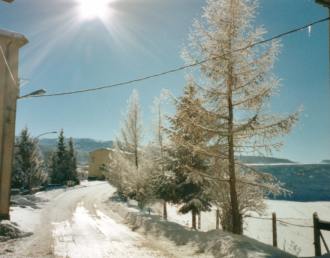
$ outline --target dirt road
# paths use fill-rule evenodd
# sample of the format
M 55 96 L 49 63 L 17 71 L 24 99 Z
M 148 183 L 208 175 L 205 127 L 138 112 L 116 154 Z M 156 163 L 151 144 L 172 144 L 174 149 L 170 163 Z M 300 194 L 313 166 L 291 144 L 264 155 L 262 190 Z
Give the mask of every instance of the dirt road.
M 8 252 L 5 257 L 75 257 L 79 258 L 86 257 L 100 258 L 107 257 L 165 257 L 161 251 L 153 249 L 144 237 L 132 231 L 125 225 L 120 222 L 120 217 L 110 210 L 106 204 L 115 190 L 108 184 L 104 182 L 95 182 L 75 189 L 65 190 L 58 190 L 54 192 L 43 193 L 39 196 L 49 198 L 49 202 L 45 204 L 40 212 L 40 220 L 37 224 L 36 229 L 33 236 L 22 240 L 12 242 L 10 248 L 12 252 Z

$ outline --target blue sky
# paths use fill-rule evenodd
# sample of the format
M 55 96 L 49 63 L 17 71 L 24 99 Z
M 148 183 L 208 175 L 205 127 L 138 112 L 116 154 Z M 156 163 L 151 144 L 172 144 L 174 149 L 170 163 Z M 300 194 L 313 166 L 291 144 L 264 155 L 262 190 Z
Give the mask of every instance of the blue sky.
M 21 95 L 43 87 L 50 93 L 110 84 L 166 70 L 184 64 L 179 54 L 187 40 L 193 19 L 199 17 L 205 4 L 205 0 L 118 0 L 112 4 L 112 12 L 105 24 L 97 19 L 82 19 L 76 0 L 17 0 L 11 4 L 0 3 L 0 27 L 22 33 L 29 39 L 29 44 L 22 48 L 20 58 L 20 77 L 30 81 L 21 88 Z M 273 72 L 282 80 L 281 93 L 272 99 L 271 107 L 274 112 L 289 113 L 303 105 L 304 111 L 299 122 L 292 133 L 285 138 L 285 145 L 282 150 L 274 155 L 302 162 L 317 162 L 323 159 L 330 159 L 330 95 L 328 53 L 328 30 L 327 23 L 312 27 L 311 35 L 305 30 L 282 39 L 283 49 Z M 127 100 L 133 88 L 139 89 L 145 127 L 151 124 L 151 113 L 150 109 L 154 97 L 159 95 L 163 87 L 169 89 L 177 95 L 181 93 L 184 83 L 184 71 L 159 78 L 142 82 L 129 86 L 87 94 L 49 98 L 38 98 L 21 100 L 18 105 L 17 118 L 17 132 L 27 125 L 33 135 L 63 128 L 66 136 L 104 140 L 113 139 L 120 127 L 120 121 L 126 106 Z M 257 23 L 265 26 L 270 36 L 327 16 L 327 10 L 317 5 L 311 0 L 261 0 Z

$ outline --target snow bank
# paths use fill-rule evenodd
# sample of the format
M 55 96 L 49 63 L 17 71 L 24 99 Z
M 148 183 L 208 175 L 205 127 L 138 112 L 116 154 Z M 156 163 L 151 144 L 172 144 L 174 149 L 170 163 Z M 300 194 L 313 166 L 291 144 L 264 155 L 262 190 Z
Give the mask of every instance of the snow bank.
M 150 215 L 136 211 L 136 209 L 128 207 L 123 204 L 112 204 L 112 209 L 121 215 L 133 229 L 145 234 L 148 235 L 159 238 L 165 238 L 170 240 L 175 244 L 177 248 L 189 248 L 192 255 L 196 255 L 201 258 L 201 254 L 205 254 L 209 257 L 238 257 L 242 258 L 247 257 L 295 257 L 291 255 L 250 238 L 244 236 L 240 236 L 219 230 L 214 230 L 207 232 L 194 231 L 176 223 L 162 220 L 160 216 L 156 215 Z
M 38 203 L 42 202 L 46 201 L 45 200 L 34 195 L 12 195 L 11 200 L 11 207 L 16 207 L 18 206 L 24 208 L 26 207 L 30 207 L 34 209 L 38 209 L 39 208 Z
M 17 224 L 9 221 L 0 221 L 0 242 L 2 242 L 6 241 L 10 239 L 15 239 L 25 237 L 32 235 L 32 233 L 28 233 L 23 231 L 19 228 Z

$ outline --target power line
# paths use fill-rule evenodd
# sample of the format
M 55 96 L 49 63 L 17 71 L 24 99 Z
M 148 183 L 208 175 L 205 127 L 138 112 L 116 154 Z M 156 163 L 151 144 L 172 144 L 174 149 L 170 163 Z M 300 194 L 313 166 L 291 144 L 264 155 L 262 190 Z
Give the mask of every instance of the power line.
M 265 43 L 270 42 L 288 35 L 294 33 L 298 32 L 305 29 L 320 23 L 330 20 L 330 17 L 327 17 L 302 26 L 296 28 L 279 34 L 264 40 L 259 41 L 246 46 L 242 48 L 237 49 L 222 55 L 206 59 L 189 64 L 181 66 L 162 72 L 130 80 L 108 85 L 101 86 L 93 88 L 89 88 L 73 91 L 62 92 L 42 95 L 38 96 L 30 96 L 34 98 L 51 97 L 69 95 L 77 94 L 81 93 L 92 92 L 111 88 L 123 86 L 143 81 L 158 77 L 164 76 L 170 74 L 184 70 L 190 68 L 204 64 L 204 63 L 224 57 L 229 54 L 239 52 Z
M 15 79 L 13 73 L 11 69 L 8 61 L 3 49 L 1 45 L 0 46 L 0 51 L 6 67 L 9 73 L 11 78 L 13 81 L 16 87 L 17 85 L 18 87 L 18 84 Z

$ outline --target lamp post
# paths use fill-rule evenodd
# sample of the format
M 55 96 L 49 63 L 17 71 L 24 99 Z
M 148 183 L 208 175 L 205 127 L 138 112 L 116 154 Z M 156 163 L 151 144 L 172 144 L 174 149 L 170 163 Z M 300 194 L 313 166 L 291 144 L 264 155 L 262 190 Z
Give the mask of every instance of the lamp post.
M 34 137 L 33 137 L 35 141 L 37 141 L 43 136 L 51 134 L 56 134 L 59 132 L 57 131 L 49 131 L 51 132 L 46 132 L 38 135 Z M 19 145 L 15 143 L 15 148 L 18 147 L 19 147 Z
M 38 135 L 34 138 L 38 139 L 43 136 L 50 134 L 56 134 L 59 132 L 57 131 L 49 131 L 51 132 L 46 132 Z
M 47 91 L 43 89 L 39 89 L 39 90 L 34 91 L 28 94 L 22 95 L 24 96 L 19 96 L 18 99 L 29 98 L 29 97 L 38 96 L 44 95 L 46 92 Z

